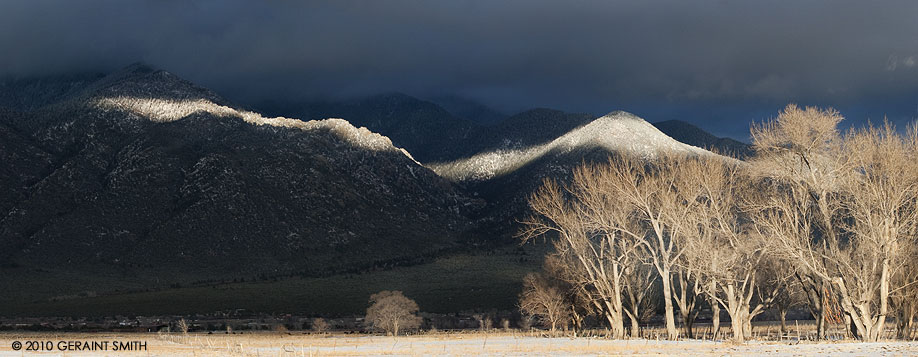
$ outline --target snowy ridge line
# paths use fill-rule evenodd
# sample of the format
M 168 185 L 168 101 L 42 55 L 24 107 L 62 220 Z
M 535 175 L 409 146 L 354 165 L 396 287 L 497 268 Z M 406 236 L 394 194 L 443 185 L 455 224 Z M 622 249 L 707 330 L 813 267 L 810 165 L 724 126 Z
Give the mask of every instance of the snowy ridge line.
M 563 154 L 582 148 L 600 147 L 612 151 L 623 152 L 646 159 L 652 159 L 663 153 L 680 153 L 694 155 L 716 155 L 709 151 L 680 142 L 668 136 L 643 119 L 627 112 L 615 111 L 571 131 L 548 143 L 527 148 L 512 150 L 499 150 L 477 154 L 471 157 L 450 162 L 430 163 L 426 165 L 441 176 L 456 181 L 484 181 L 511 172 L 552 152 Z
M 277 127 L 294 128 L 307 131 L 319 129 L 327 129 L 349 143 L 359 147 L 376 151 L 399 151 L 414 160 L 408 152 L 403 149 L 395 147 L 388 137 L 373 132 L 364 127 L 357 128 L 344 119 L 332 118 L 321 120 L 302 121 L 298 119 L 282 117 L 267 117 L 255 112 L 237 109 L 217 104 L 207 99 L 181 100 L 173 100 L 119 96 L 96 99 L 93 103 L 96 107 L 105 110 L 115 110 L 126 111 L 145 118 L 151 121 L 161 123 L 176 121 L 197 113 L 206 113 L 221 117 L 237 117 L 248 123 L 256 125 L 268 125 Z

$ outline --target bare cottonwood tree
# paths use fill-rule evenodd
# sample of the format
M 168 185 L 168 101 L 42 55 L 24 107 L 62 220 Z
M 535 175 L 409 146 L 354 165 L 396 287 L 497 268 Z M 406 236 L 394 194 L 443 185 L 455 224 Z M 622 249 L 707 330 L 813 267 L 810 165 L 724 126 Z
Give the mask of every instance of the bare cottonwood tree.
M 566 269 L 565 279 L 582 292 L 608 322 L 615 338 L 624 338 L 622 291 L 622 276 L 624 269 L 621 264 L 622 251 L 618 242 L 622 235 L 610 227 L 624 211 L 617 208 L 612 197 L 600 187 L 594 172 L 596 168 L 592 166 L 584 166 L 575 170 L 573 182 L 563 187 L 550 180 L 546 180 L 542 187 L 530 197 L 529 203 L 535 214 L 524 222 L 525 228 L 522 234 L 523 241 L 544 236 L 551 237 L 556 251 L 556 257 Z
M 382 291 L 370 296 L 370 301 L 371 305 L 368 309 L 366 315 L 366 321 L 373 327 L 384 331 L 388 334 L 394 335 L 398 335 L 399 331 L 415 329 L 421 326 L 422 319 L 421 317 L 417 315 L 419 308 L 416 302 L 404 296 L 401 291 Z
M 808 258 L 816 265 L 826 265 L 820 250 L 828 249 L 832 242 L 838 242 L 840 199 L 840 178 L 850 168 L 842 151 L 843 141 L 836 126 L 844 119 L 835 109 L 822 110 L 810 107 L 803 109 L 789 104 L 775 119 L 753 127 L 751 131 L 756 155 L 750 160 L 753 171 L 761 179 L 778 181 L 769 185 L 776 197 L 769 198 L 758 207 L 760 214 L 770 215 L 768 225 L 771 234 L 781 233 L 782 241 L 795 241 L 813 254 L 800 259 Z M 817 317 L 817 337 L 825 338 L 826 305 L 828 288 L 828 281 L 811 269 L 801 269 L 799 281 L 809 296 L 809 307 Z M 783 216 L 793 219 L 784 227 L 780 227 Z M 810 239 L 816 235 L 827 245 Z
M 915 258 L 901 254 L 915 242 L 915 229 L 918 224 L 918 163 L 918 134 L 913 128 L 906 136 L 900 135 L 888 122 L 883 127 L 877 128 L 871 126 L 862 130 L 854 131 L 847 136 L 845 153 L 849 158 L 852 169 L 843 182 L 845 194 L 843 206 L 850 219 L 846 220 L 847 241 L 837 243 L 836 247 L 831 247 L 831 265 L 824 271 L 820 271 L 833 285 L 838 294 L 842 309 L 850 317 L 859 337 L 864 340 L 875 341 L 881 338 L 889 311 L 889 300 L 891 292 L 905 288 L 892 286 L 892 279 L 907 261 Z
M 692 224 L 691 213 L 696 207 L 700 190 L 681 171 L 685 157 L 672 157 L 661 155 L 652 164 L 638 160 L 623 158 L 611 158 L 608 164 L 582 166 L 575 170 L 571 184 L 563 187 L 549 180 L 529 201 L 536 214 L 525 222 L 524 240 L 551 232 L 559 238 L 554 240 L 556 249 L 565 260 L 577 279 L 576 285 L 584 287 L 596 305 L 596 310 L 604 313 L 616 337 L 624 337 L 622 292 L 623 276 L 629 267 L 624 263 L 635 250 L 657 273 L 661 281 L 664 305 L 664 319 L 669 339 L 678 338 L 675 322 L 673 300 L 674 294 L 682 297 L 682 290 L 675 291 L 673 281 L 682 251 L 680 240 Z M 686 306 L 690 293 L 693 298 L 698 293 L 693 289 L 685 289 Z
M 660 155 L 653 165 L 637 161 L 625 159 L 610 160 L 610 164 L 597 171 L 597 176 L 606 185 L 613 196 L 618 198 L 619 205 L 626 208 L 629 225 L 618 228 L 626 238 L 634 241 L 647 260 L 655 268 L 660 278 L 664 300 L 664 320 L 669 339 L 678 339 L 674 314 L 673 297 L 675 290 L 673 276 L 682 252 L 682 241 L 686 232 L 691 226 L 690 216 L 696 204 L 699 191 L 682 172 L 684 157 Z
M 902 266 L 902 246 L 909 244 L 917 218 L 915 204 L 918 194 L 918 177 L 915 166 L 918 137 L 913 129 L 905 136 L 898 134 L 891 125 L 854 131 L 843 138 L 838 134 L 837 125 L 842 118 L 836 111 L 788 106 L 775 120 L 753 130 L 753 136 L 758 154 L 754 166 L 767 169 L 771 179 L 777 182 L 756 224 L 772 236 L 771 245 L 785 260 L 801 268 L 810 280 L 818 283 L 838 301 L 858 338 L 868 341 L 881 339 L 889 309 L 890 294 L 900 288 L 891 286 L 892 278 Z
M 694 178 L 693 182 L 699 187 L 698 204 L 690 214 L 693 220 L 692 229 L 686 236 L 682 262 L 688 270 L 696 273 L 700 282 L 697 286 L 706 290 L 707 296 L 725 309 L 730 316 L 734 340 L 742 343 L 751 332 L 751 320 L 770 305 L 779 288 L 766 283 L 775 279 L 764 272 L 764 265 L 771 258 L 761 235 L 744 222 L 741 206 L 745 193 L 755 191 L 747 188 L 748 179 L 742 176 L 737 165 L 718 158 L 699 158 L 684 162 L 682 174 Z

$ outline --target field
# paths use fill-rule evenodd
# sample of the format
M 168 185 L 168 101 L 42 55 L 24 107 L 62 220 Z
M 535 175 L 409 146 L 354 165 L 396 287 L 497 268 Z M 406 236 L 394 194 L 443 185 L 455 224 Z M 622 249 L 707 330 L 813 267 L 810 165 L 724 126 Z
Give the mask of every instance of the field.
M 0 317 L 29 316 L 33 317 L 124 316 L 178 315 L 203 314 L 239 309 L 260 313 L 333 316 L 362 315 L 366 310 L 369 295 L 384 290 L 400 290 L 418 302 L 422 312 L 449 313 L 476 309 L 485 310 L 514 310 L 523 275 L 540 268 L 545 247 L 525 248 L 510 247 L 489 252 L 462 253 L 439 258 L 425 264 L 354 274 L 346 274 L 323 277 L 291 277 L 261 281 L 213 284 L 172 288 L 166 287 L 139 291 L 145 281 L 140 278 L 109 276 L 95 277 L 57 272 L 10 273 L 0 277 L 0 309 Z M 121 291 L 110 291 L 114 287 Z
M 547 337 L 540 333 L 523 333 L 517 330 L 426 332 L 419 335 L 394 337 L 360 334 L 311 334 L 300 331 L 245 331 L 237 334 L 194 332 L 184 335 L 178 333 L 70 332 L 0 332 L 0 357 L 37 355 L 58 356 L 227 356 L 487 355 L 817 355 L 918 355 L 918 342 L 859 343 L 851 341 L 817 343 L 797 340 L 812 334 L 811 323 L 792 324 L 793 336 L 776 337 L 777 327 L 771 322 L 757 322 L 755 335 L 759 340 L 737 345 L 728 342 L 703 340 L 663 341 L 655 339 L 663 333 L 651 327 L 644 334 L 651 339 L 613 340 L 602 337 Z M 103 279 L 84 276 L 56 275 L 58 291 L 33 290 L 29 295 L 7 294 L 0 302 L 0 316 L 43 316 L 51 318 L 55 316 L 180 315 L 239 309 L 272 314 L 290 313 L 305 316 L 317 313 L 345 316 L 360 315 L 365 311 L 369 294 L 382 290 L 401 290 L 418 301 L 422 311 L 446 313 L 479 308 L 513 310 L 521 278 L 525 273 L 539 269 L 541 252 L 528 249 L 526 255 L 513 248 L 490 252 L 453 254 L 424 264 L 363 273 L 307 278 L 292 277 L 275 280 L 150 289 L 146 291 L 106 291 Z M 69 341 L 99 346 L 108 341 L 106 348 L 93 351 L 61 350 Z M 114 342 L 138 341 L 146 346 L 142 349 L 127 351 L 114 351 Z M 108 286 L 130 290 L 135 282 L 112 277 L 118 284 Z M 13 350 L 16 341 L 28 348 L 27 340 L 44 351 Z M 696 332 L 707 338 L 708 324 L 698 323 Z M 830 331 L 831 338 L 843 338 L 842 329 Z M 70 294 L 65 298 L 48 299 L 53 294 Z M 77 294 L 84 290 L 98 291 L 98 295 Z M 7 280 L 8 287 L 15 287 L 14 281 Z
M 713 341 L 610 340 L 601 338 L 542 337 L 534 335 L 509 332 L 475 333 L 438 333 L 413 336 L 392 337 L 363 335 L 312 335 L 265 332 L 245 335 L 215 335 L 199 334 L 179 335 L 139 334 L 16 334 L 10 333 L 0 334 L 0 356 L 47 355 L 86 356 L 101 355 L 134 356 L 347 356 L 374 355 L 638 355 L 758 355 L 762 354 L 782 356 L 823 354 L 859 356 L 874 355 L 918 355 L 918 342 L 896 342 L 862 343 L 854 342 L 814 343 L 790 341 L 778 342 L 762 342 L 752 341 L 742 345 Z M 67 341 L 109 343 L 106 350 L 61 352 L 59 346 L 67 347 Z M 12 345 L 17 341 L 51 341 L 51 351 L 39 352 L 14 351 Z M 114 342 L 136 341 L 147 343 L 145 348 L 132 351 L 113 351 Z

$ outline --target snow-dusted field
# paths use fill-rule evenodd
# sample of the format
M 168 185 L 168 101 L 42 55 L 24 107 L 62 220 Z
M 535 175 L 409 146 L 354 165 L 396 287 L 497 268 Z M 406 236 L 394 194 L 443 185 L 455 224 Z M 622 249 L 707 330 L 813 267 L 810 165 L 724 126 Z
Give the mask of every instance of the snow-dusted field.
M 301 333 L 260 333 L 241 335 L 216 335 L 198 334 L 165 336 L 152 334 L 98 333 L 94 334 L 78 333 L 53 334 L 49 333 L 32 333 L 26 334 L 6 333 L 0 335 L 0 356 L 23 356 L 36 355 L 59 356 L 93 356 L 97 355 L 142 356 L 320 356 L 338 355 L 345 356 L 380 355 L 507 355 L 511 356 L 574 355 L 758 355 L 795 356 L 829 355 L 834 356 L 918 355 L 918 342 L 905 342 L 895 341 L 876 343 L 838 342 L 833 343 L 751 342 L 741 345 L 724 342 L 701 341 L 609 340 L 604 339 L 557 337 L 550 338 L 525 336 L 509 333 L 440 334 L 404 337 L 337 335 L 305 335 Z M 59 351 L 61 341 L 99 342 L 112 341 L 146 341 L 146 349 L 138 351 L 113 351 L 110 343 L 107 351 Z M 15 341 L 22 343 L 26 341 L 52 341 L 54 351 L 28 352 L 12 350 Z

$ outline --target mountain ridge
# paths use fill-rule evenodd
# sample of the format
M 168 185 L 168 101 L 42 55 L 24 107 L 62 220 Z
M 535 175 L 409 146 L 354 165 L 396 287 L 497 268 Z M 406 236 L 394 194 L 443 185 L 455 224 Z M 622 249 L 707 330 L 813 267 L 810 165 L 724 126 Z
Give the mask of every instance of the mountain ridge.
M 463 244 L 473 223 L 465 215 L 475 201 L 395 147 L 385 137 L 335 119 L 312 122 L 266 117 L 239 109 L 213 93 L 163 71 L 133 66 L 85 87 L 78 96 L 37 109 L 11 121 L 41 147 L 50 149 L 56 165 L 0 218 L 0 265 L 9 266 L 64 265 L 78 269 L 108 266 L 129 271 L 161 271 L 163 266 L 180 265 L 192 271 L 219 267 L 222 275 L 286 272 L 312 274 L 321 272 L 364 268 L 387 261 L 409 259 Z M 2 148 L 17 155 L 25 147 Z
M 453 96 L 437 96 L 425 99 L 438 105 L 454 116 L 460 118 L 479 124 L 487 126 L 494 125 L 500 123 L 509 116 L 476 101 L 459 96 L 451 95 Z

